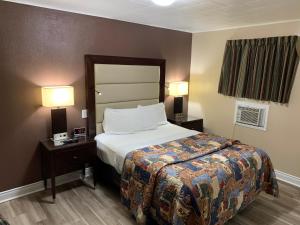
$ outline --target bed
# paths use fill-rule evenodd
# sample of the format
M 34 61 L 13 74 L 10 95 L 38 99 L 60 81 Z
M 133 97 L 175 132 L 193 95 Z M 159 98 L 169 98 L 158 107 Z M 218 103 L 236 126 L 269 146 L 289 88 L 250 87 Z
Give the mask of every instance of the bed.
M 138 133 L 122 135 L 112 135 L 103 133 L 96 135 L 95 139 L 97 142 L 97 153 L 100 159 L 105 163 L 111 166 L 116 170 L 118 174 L 121 174 L 123 169 L 123 165 L 127 154 L 134 150 L 150 146 L 164 143 L 170 141 L 198 134 L 199 132 L 192 130 L 186 129 L 170 123 L 158 127 L 158 129 L 139 132 Z
M 153 219 L 159 224 L 223 224 L 249 205 L 262 190 L 274 196 L 278 196 L 278 187 L 271 160 L 263 150 L 243 144 L 238 141 L 214 135 L 193 131 L 167 123 L 152 129 L 126 134 L 117 134 L 103 133 L 103 123 L 104 113 L 107 108 L 133 108 L 142 105 L 151 105 L 164 101 L 165 77 L 165 61 L 158 59 L 147 59 L 105 56 L 86 56 L 86 73 L 88 120 L 88 135 L 97 141 L 99 159 L 106 164 L 110 165 L 121 177 L 120 183 L 121 201 L 130 211 L 136 219 L 138 224 L 149 224 L 149 219 Z

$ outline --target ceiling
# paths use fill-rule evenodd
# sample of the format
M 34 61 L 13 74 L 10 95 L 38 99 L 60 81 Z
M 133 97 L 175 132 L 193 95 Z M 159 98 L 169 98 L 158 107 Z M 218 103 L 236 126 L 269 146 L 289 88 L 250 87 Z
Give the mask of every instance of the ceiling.
M 300 21 L 300 0 L 177 0 L 173 5 L 166 7 L 161 7 L 153 4 L 151 0 L 10 0 L 13 2 L 21 3 L 55 9 L 108 18 L 166 28 L 190 32 L 194 33 L 199 32 L 217 30 L 256 25 L 276 23 L 288 21 Z

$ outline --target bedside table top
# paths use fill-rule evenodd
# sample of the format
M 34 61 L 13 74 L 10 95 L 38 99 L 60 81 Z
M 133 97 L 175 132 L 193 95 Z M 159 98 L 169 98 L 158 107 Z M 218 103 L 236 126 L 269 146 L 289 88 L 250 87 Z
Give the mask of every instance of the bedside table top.
M 191 116 L 188 116 L 184 117 L 182 120 L 178 120 L 178 121 L 174 118 L 176 117 L 168 117 L 168 121 L 172 122 L 173 123 L 182 123 L 194 121 L 198 120 L 202 120 L 202 118 L 199 118 Z
M 64 149 L 75 147 L 82 146 L 84 145 L 96 143 L 97 142 L 93 139 L 89 138 L 80 138 L 79 137 L 78 142 L 74 143 L 66 144 L 58 146 L 55 146 L 53 141 L 49 139 L 41 140 L 40 142 L 48 151 L 52 151 Z

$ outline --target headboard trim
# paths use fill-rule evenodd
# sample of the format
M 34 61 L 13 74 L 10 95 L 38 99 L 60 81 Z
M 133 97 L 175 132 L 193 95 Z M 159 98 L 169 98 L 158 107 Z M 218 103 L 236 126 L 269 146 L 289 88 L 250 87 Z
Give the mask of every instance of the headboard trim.
M 160 73 L 159 96 L 159 102 L 163 102 L 165 98 L 165 70 L 166 62 L 164 59 L 142 58 L 126 57 L 114 56 L 92 55 L 85 55 L 85 68 L 86 74 L 85 78 L 86 86 L 86 108 L 88 109 L 87 128 L 87 133 L 88 137 L 93 138 L 96 134 L 96 120 L 95 91 L 96 93 L 95 86 L 95 73 L 94 64 L 104 64 L 127 65 L 133 65 L 156 66 L 160 66 Z

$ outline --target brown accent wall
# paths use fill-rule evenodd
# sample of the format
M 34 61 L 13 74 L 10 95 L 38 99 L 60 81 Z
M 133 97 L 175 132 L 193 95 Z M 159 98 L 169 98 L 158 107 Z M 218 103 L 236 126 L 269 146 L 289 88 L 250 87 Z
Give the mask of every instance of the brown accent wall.
M 40 86 L 51 85 L 73 85 L 75 89 L 75 106 L 67 109 L 69 129 L 85 125 L 86 121 L 81 118 L 81 109 L 85 108 L 84 55 L 89 54 L 114 55 L 118 56 L 162 58 L 167 60 L 166 75 L 166 82 L 171 81 L 188 79 L 190 66 L 192 34 L 181 32 L 107 19 L 29 6 L 1 1 L 0 6 L 0 136 L 0 192 L 5 190 L 38 181 L 41 177 L 40 166 L 40 155 L 38 149 L 38 143 L 40 139 L 48 137 L 50 130 L 50 110 L 40 106 L 41 102 Z M 173 103 L 171 98 L 166 99 L 169 114 Z M 187 110 L 185 101 L 185 111 Z

